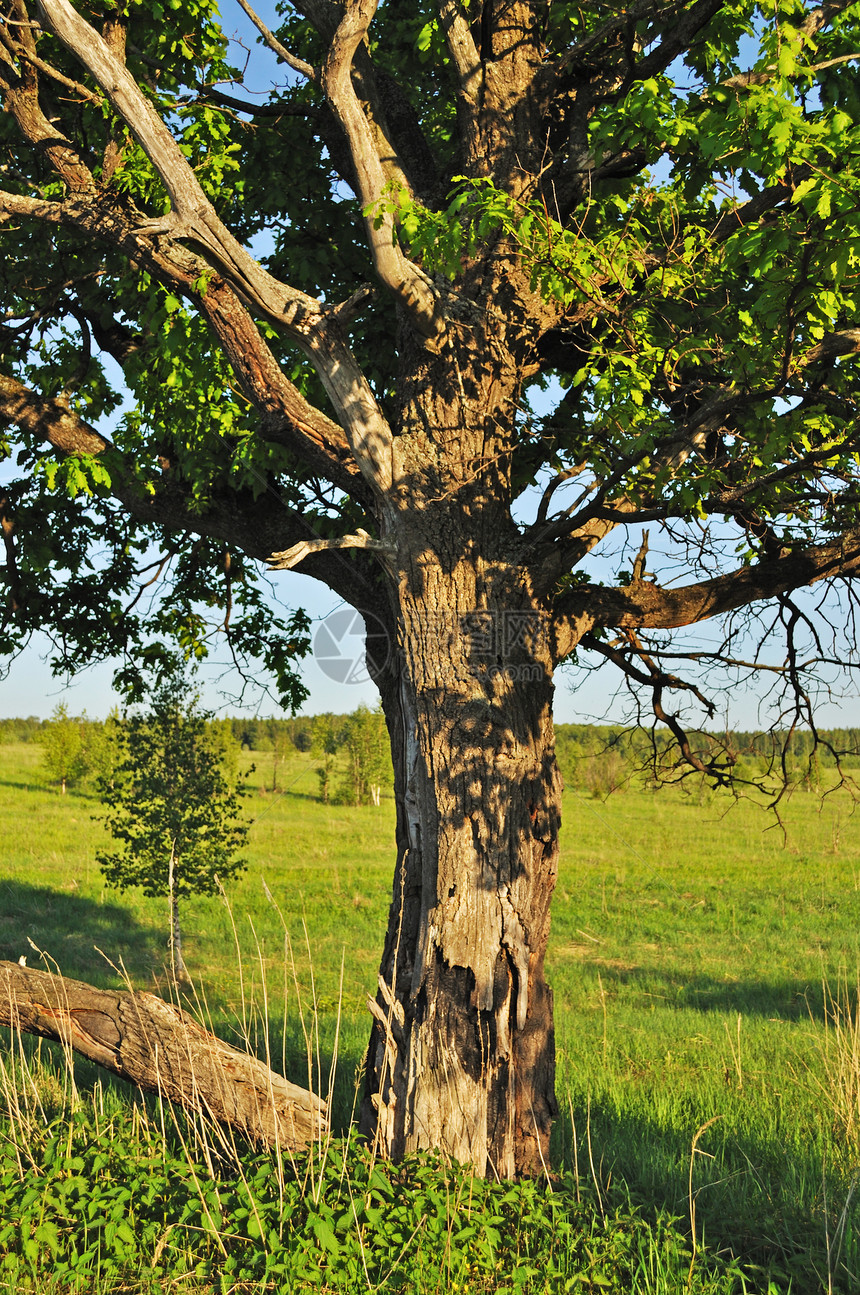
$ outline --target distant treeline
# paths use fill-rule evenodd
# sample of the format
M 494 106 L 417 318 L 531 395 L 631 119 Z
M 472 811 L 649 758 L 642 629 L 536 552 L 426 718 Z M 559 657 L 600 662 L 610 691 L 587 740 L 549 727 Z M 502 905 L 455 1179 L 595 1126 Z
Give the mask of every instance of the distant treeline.
M 214 721 L 226 739 L 251 752 L 270 753 L 272 789 L 277 788 L 291 750 L 316 757 L 320 799 L 360 804 L 379 800 L 380 790 L 390 788 L 392 776 L 381 714 L 362 707 L 351 713 L 272 719 L 233 717 Z M 601 798 L 628 785 L 655 785 L 677 765 L 679 751 L 670 732 L 664 728 L 654 731 L 609 725 L 558 724 L 555 729 L 558 760 L 565 783 Z M 860 728 L 820 730 L 817 748 L 812 731 L 799 729 L 790 734 L 784 731 L 691 732 L 689 738 L 692 750 L 706 765 L 714 756 L 731 765 L 738 777 L 749 782 L 781 775 L 783 766 L 794 782 L 815 782 L 839 760 L 846 769 L 860 768 Z M 0 743 L 25 742 L 46 743 L 53 719 L 0 719 Z M 84 746 L 97 747 L 98 732 L 104 723 L 80 717 L 74 721 L 80 728 Z
M 719 733 L 696 731 L 687 733 L 691 752 L 707 767 L 713 760 L 741 781 L 768 785 L 787 776 L 794 785 L 817 785 L 839 763 L 843 771 L 860 768 L 860 728 L 819 730 L 816 737 L 810 730 L 726 731 Z M 600 799 L 628 785 L 655 786 L 667 778 L 672 779 L 682 767 L 677 744 L 667 727 L 656 729 L 561 724 L 556 727 L 556 746 L 559 765 L 566 784 L 586 790 Z M 682 766 L 689 773 L 690 764 Z
M 230 717 L 228 721 L 233 738 L 240 746 L 253 751 L 268 751 L 283 744 L 284 738 L 300 751 L 308 751 L 312 743 L 314 726 L 317 717 L 302 717 L 286 719 L 253 719 Z M 0 743 L 18 743 L 41 742 L 46 729 L 54 722 L 54 718 L 44 719 L 30 717 L 0 719 Z M 335 724 L 345 728 L 350 715 L 329 716 Z M 85 717 L 87 723 L 101 725 L 104 721 L 93 720 Z
M 325 719 L 336 733 L 346 730 L 355 715 L 351 713 L 286 718 L 227 717 L 234 741 L 247 750 L 264 752 L 290 744 L 302 753 L 311 750 L 320 719 Z M 563 761 L 614 749 L 627 760 L 636 761 L 652 749 L 651 730 L 611 725 L 555 724 L 557 753 Z M 814 750 L 814 736 L 810 730 L 796 729 L 787 740 L 785 731 L 733 731 L 718 733 L 695 732 L 690 735 L 694 749 L 704 754 L 724 746 L 740 758 L 770 757 L 774 751 L 785 748 L 787 756 L 798 761 L 808 759 Z M 860 728 L 819 730 L 818 760 L 833 763 L 831 749 L 846 757 L 860 757 Z M 52 720 L 30 717 L 0 719 L 0 743 L 39 742 Z M 673 739 L 666 729 L 659 729 L 653 737 L 659 749 L 667 748 Z M 103 721 L 88 720 L 95 725 Z
M 222 752 L 224 762 L 235 769 L 235 758 L 240 747 L 264 757 L 254 762 L 274 792 L 296 777 L 290 762 L 296 752 L 309 753 L 319 783 L 319 798 L 326 803 L 379 805 L 383 796 L 390 794 L 393 777 L 384 719 L 381 712 L 361 705 L 351 714 L 277 719 L 211 718 L 206 726 Z M 59 704 L 50 718 L 0 719 L 0 743 L 32 743 L 43 747 L 43 766 L 64 795 L 67 787 L 82 784 L 98 785 L 110 776 L 116 757 L 117 743 L 125 722 L 116 710 L 105 721 L 70 715 L 65 704 Z
M 815 749 L 815 736 L 810 730 L 797 729 L 789 735 L 786 730 L 775 729 L 771 731 L 736 731 L 710 732 L 694 731 L 689 734 L 692 748 L 700 754 L 709 754 L 718 749 L 725 749 L 740 758 L 770 758 L 775 752 L 785 750 L 786 756 L 794 760 L 808 759 Z M 568 750 L 575 758 L 577 754 L 614 749 L 633 759 L 652 750 L 655 743 L 658 750 L 668 748 L 672 741 L 671 733 L 663 727 L 652 734 L 650 729 L 615 726 L 560 724 L 555 727 L 558 756 Z M 846 757 L 860 757 L 860 728 L 826 729 L 818 732 L 818 759 L 834 763 L 833 752 Z

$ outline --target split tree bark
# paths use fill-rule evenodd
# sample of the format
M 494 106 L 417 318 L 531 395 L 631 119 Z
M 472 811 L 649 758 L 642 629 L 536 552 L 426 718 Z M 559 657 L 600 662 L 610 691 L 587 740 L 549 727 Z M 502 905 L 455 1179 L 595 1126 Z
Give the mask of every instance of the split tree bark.
M 106 990 L 9 962 L 0 962 L 0 1025 L 58 1042 L 142 1089 L 161 1096 L 195 1114 L 203 1114 L 233 1128 L 253 1142 L 292 1151 L 300 1151 L 322 1135 L 328 1126 L 327 1105 L 317 1096 L 283 1078 L 254 1057 L 231 1047 L 199 1026 L 187 1013 L 147 992 Z
M 562 800 L 552 721 L 553 667 L 547 609 L 516 557 L 519 539 L 504 508 L 491 505 L 494 484 L 506 495 L 504 455 L 512 427 L 500 414 L 488 430 L 485 411 L 492 396 L 506 410 L 516 406 L 518 364 L 501 329 L 484 347 L 489 362 L 465 392 L 448 358 L 413 355 L 411 394 L 393 456 L 398 477 L 411 485 L 389 513 L 385 534 L 396 579 L 389 588 L 390 651 L 384 669 L 371 660 L 392 740 L 398 820 L 398 860 L 367 1065 L 362 1127 L 389 1156 L 437 1146 L 489 1177 L 541 1173 L 549 1163 L 549 1134 L 555 1112 L 552 998 L 543 973 L 556 877 Z M 427 462 L 425 427 L 456 427 L 461 451 L 459 465 L 446 476 Z M 477 477 L 470 465 L 488 460 L 492 466 Z

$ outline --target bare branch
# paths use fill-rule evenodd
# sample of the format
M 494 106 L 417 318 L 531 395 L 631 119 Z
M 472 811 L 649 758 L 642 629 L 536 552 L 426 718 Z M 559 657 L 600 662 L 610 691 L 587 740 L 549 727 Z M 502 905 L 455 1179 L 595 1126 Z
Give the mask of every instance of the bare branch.
M 824 544 L 785 551 L 784 555 L 695 584 L 671 590 L 643 581 L 621 588 L 613 589 L 591 585 L 574 587 L 557 602 L 554 626 L 557 660 L 573 651 L 583 635 L 597 626 L 616 626 L 620 628 L 675 628 L 699 622 L 757 601 L 773 597 L 829 577 L 850 578 L 860 574 L 860 526 Z
M 258 16 L 247 0 L 237 0 L 241 7 L 260 33 L 268 47 L 285 63 L 292 69 L 313 83 L 319 83 L 320 74 L 317 68 L 294 55 L 279 41 Z
M 576 477 L 586 470 L 587 464 L 583 463 L 561 471 L 550 481 L 543 493 L 537 512 L 535 526 L 543 526 L 547 519 L 549 504 L 555 491 L 568 481 Z
M 334 35 L 323 72 L 323 88 L 346 136 L 356 174 L 368 241 L 375 268 L 381 279 L 406 309 L 414 328 L 431 350 L 439 348 L 445 328 L 440 302 L 429 277 L 404 255 L 398 244 L 393 210 L 396 200 L 386 204 L 387 179 L 375 144 L 371 127 L 356 94 L 351 75 L 352 60 L 376 11 L 378 0 L 349 0 L 345 13 Z
M 360 530 L 356 534 L 333 538 L 302 541 L 285 551 L 274 553 L 266 560 L 272 570 L 289 570 L 294 568 L 312 554 L 316 553 L 347 549 L 364 549 L 386 554 L 394 554 L 393 548 L 384 542 L 373 538 L 366 531 Z
M 22 46 L 18 46 L 13 50 L 18 56 L 24 59 L 36 69 L 71 91 L 81 100 L 99 106 L 103 103 L 102 96 L 98 95 L 80 83 L 68 77 L 32 52 L 28 51 Z

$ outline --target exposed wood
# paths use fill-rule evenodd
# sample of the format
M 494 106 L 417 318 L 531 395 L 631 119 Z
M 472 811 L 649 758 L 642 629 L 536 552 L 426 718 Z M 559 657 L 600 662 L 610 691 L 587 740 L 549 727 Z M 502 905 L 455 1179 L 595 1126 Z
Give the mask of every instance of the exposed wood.
M 327 1127 L 327 1106 L 321 1099 L 272 1071 L 259 1060 L 224 1043 L 198 1025 L 186 1012 L 147 992 L 105 990 L 10 962 L 0 962 L 0 1025 L 59 1042 L 145 1091 L 156 1093 L 187 1110 L 223 1122 L 252 1141 L 287 1150 L 300 1150 L 322 1135 Z
M 351 549 L 363 549 L 380 552 L 389 556 L 394 556 L 393 547 L 373 538 L 366 531 L 360 531 L 355 534 L 331 539 L 318 539 L 301 542 L 284 551 L 273 553 L 267 560 L 270 567 L 274 570 L 289 570 L 296 567 L 312 554 L 328 551 Z
M 404 255 L 397 241 L 394 214 L 388 207 L 393 196 L 384 194 L 388 180 L 375 144 L 370 124 L 362 108 L 353 85 L 351 72 L 353 58 L 366 33 L 377 7 L 377 0 L 348 0 L 343 17 L 333 37 L 323 72 L 323 85 L 331 106 L 347 137 L 358 184 L 368 243 L 377 273 L 405 308 L 417 332 L 431 347 L 438 348 L 445 330 L 444 319 L 436 292 L 428 275 Z

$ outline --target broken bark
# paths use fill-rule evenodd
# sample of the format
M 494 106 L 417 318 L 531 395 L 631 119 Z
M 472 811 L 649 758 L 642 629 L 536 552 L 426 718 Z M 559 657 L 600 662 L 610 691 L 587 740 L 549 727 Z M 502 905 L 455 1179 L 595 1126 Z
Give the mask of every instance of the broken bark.
M 314 1094 L 289 1082 L 253 1056 L 233 1048 L 209 1033 L 179 1008 L 147 992 L 107 990 L 0 960 L 0 1025 L 56 1041 L 147 1091 L 154 1092 L 193 1113 L 206 1115 L 229 1126 L 254 1142 L 292 1151 L 304 1149 L 326 1130 L 328 1118 L 326 1104 Z

